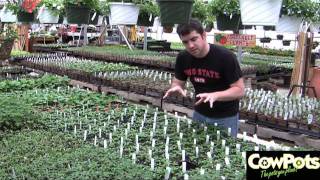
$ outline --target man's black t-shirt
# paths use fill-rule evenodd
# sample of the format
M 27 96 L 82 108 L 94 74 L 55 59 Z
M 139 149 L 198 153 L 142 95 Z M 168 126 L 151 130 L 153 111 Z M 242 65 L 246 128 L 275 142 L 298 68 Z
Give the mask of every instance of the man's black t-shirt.
M 203 58 L 196 58 L 194 57 L 186 51 L 180 52 L 176 60 L 175 71 L 175 76 L 178 80 L 185 81 L 189 78 L 193 85 L 195 90 L 196 95 L 200 93 L 208 93 L 218 91 L 222 91 L 228 89 L 230 85 L 238 80 L 242 77 L 242 73 L 238 62 L 236 56 L 232 52 L 225 48 L 217 45 L 210 44 L 210 49 L 208 54 Z M 194 107 L 195 111 L 208 117 L 226 117 L 235 115 L 239 110 L 239 100 L 235 100 L 231 101 L 217 101 L 213 103 L 213 108 L 210 108 L 209 103 L 201 103 Z

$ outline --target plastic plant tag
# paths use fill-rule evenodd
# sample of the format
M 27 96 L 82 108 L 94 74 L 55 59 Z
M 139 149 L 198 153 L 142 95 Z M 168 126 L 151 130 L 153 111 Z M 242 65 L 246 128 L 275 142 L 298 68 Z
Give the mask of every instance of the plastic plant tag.
M 132 153 L 132 160 L 133 164 L 136 164 L 136 154 L 134 153 Z
M 149 159 L 152 159 L 152 150 L 150 148 L 148 151 Z
M 136 154 L 140 153 L 139 152 L 139 145 L 140 147 L 139 143 L 137 144 L 136 145 Z
M 97 136 L 95 134 L 94 141 L 94 146 L 97 146 Z
M 155 141 L 157 140 L 153 139 L 152 140 L 152 149 L 154 149 L 155 145 Z
M 208 135 L 206 135 L 206 144 L 209 144 L 210 138 L 210 136 Z
M 109 139 L 111 145 L 112 142 L 112 133 L 109 133 Z
M 181 143 L 179 139 L 177 142 L 177 143 L 179 151 L 181 151 Z
M 217 165 L 216 163 L 216 171 L 220 171 L 221 167 L 222 166 L 218 163 Z
M 75 124 L 74 129 L 74 135 L 78 134 L 77 133 L 77 129 Z
M 163 130 L 163 135 L 166 136 L 167 131 L 167 127 L 165 126 Z
M 102 130 L 103 129 L 99 128 L 99 138 L 101 138 L 102 134 Z
M 226 166 L 230 168 L 231 166 L 230 161 L 228 157 L 225 157 L 225 162 Z
M 181 131 L 179 135 L 180 140 L 182 140 L 183 136 L 183 133 Z
M 195 149 L 196 153 L 196 158 L 199 158 L 199 147 L 197 145 Z
M 217 135 L 217 141 L 221 140 L 220 139 L 220 131 L 218 130 L 216 131 Z
M 207 152 L 207 156 L 209 160 L 212 160 L 212 157 L 211 152 Z
M 85 130 L 84 133 L 84 139 L 82 140 L 86 141 L 87 137 L 87 130 Z
M 194 138 L 194 143 L 195 147 L 197 144 L 197 140 L 198 139 Z
M 241 144 L 236 144 L 236 151 L 239 152 L 240 152 Z
M 224 140 L 223 138 L 221 145 L 222 143 L 222 148 L 225 148 L 226 142 L 225 138 Z
M 227 146 L 225 149 L 225 155 L 228 156 L 230 151 L 229 147 Z
M 228 131 L 228 136 L 231 136 L 231 128 L 229 126 Z
M 151 170 L 154 171 L 155 167 L 155 162 L 153 158 L 151 158 Z
M 182 162 L 182 169 L 183 173 L 186 173 L 186 162 Z
M 182 161 L 183 161 L 187 160 L 185 158 L 185 150 L 180 151 L 182 152 Z
M 200 171 L 200 175 L 204 175 L 205 173 L 205 171 L 201 166 Z
M 170 138 L 168 135 L 166 138 L 166 146 L 169 146 Z
M 104 140 L 103 143 L 104 149 L 108 148 L 107 147 L 107 140 Z
M 170 167 L 166 167 L 165 177 L 164 178 L 165 180 L 169 180 L 171 171 L 171 168 Z

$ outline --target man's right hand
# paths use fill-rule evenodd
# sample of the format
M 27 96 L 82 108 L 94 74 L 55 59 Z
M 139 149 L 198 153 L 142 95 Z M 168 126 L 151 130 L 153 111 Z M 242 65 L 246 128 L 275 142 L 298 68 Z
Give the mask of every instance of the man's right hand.
M 187 91 L 182 89 L 180 86 L 175 86 L 166 91 L 165 95 L 163 96 L 163 100 L 164 99 L 171 94 L 175 92 L 177 92 L 183 96 L 186 97 Z

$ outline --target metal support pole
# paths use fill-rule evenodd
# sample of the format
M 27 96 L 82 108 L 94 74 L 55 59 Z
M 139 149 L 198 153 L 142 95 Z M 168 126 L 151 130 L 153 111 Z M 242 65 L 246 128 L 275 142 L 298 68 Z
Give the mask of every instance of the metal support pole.
M 130 50 L 132 51 L 132 48 L 130 44 L 124 34 L 122 30 L 118 24 L 117 26 L 121 34 L 125 40 L 126 43 Z
M 148 27 L 146 26 L 144 26 L 144 41 L 143 50 L 147 51 L 145 50 L 147 50 L 147 39 Z

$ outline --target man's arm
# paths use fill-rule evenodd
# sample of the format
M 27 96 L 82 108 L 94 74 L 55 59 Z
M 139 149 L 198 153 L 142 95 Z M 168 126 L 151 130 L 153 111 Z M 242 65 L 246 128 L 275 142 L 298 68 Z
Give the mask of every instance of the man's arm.
M 175 92 L 177 92 L 181 94 L 182 96 L 186 96 L 186 90 L 184 90 L 186 81 L 182 81 L 177 79 L 177 78 L 174 77 L 171 83 L 171 86 L 169 90 L 167 90 L 167 91 L 163 97 L 164 98 L 165 98 L 171 94 Z
M 213 106 L 213 102 L 218 101 L 229 101 L 237 99 L 239 99 L 244 96 L 245 91 L 244 93 L 245 88 L 243 78 L 241 78 L 229 86 L 231 87 L 223 91 L 219 91 L 210 93 L 202 93 L 197 95 L 196 97 L 201 98 L 194 104 L 197 105 L 201 103 L 204 102 L 204 103 L 209 102 L 211 107 Z

